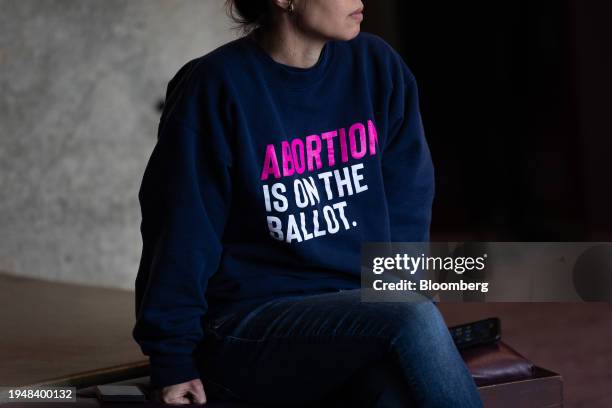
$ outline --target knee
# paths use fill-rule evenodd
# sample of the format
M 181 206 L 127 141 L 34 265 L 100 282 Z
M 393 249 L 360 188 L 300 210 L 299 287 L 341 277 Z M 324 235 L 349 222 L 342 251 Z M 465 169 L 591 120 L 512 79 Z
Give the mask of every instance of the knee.
M 393 304 L 391 312 L 388 317 L 391 328 L 392 336 L 391 340 L 394 342 L 401 338 L 409 339 L 408 343 L 417 347 L 425 345 L 429 347 L 443 347 L 450 344 L 449 339 L 452 341 L 445 322 L 440 312 L 435 304 L 429 299 L 426 298 L 421 300 L 398 303 Z

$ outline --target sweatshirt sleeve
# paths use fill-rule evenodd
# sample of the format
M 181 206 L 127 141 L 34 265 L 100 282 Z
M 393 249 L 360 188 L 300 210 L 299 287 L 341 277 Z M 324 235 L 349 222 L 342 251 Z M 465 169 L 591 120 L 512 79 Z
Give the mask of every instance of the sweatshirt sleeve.
M 188 92 L 184 86 L 170 94 L 175 81 L 168 86 L 167 103 L 158 130 L 158 139 L 145 170 L 138 196 L 142 212 L 141 231 L 143 242 L 142 255 L 136 281 L 136 321 L 132 334 L 144 354 L 149 356 L 151 367 L 151 384 L 156 388 L 189 381 L 200 376 L 192 354 L 203 337 L 201 319 L 208 307 L 205 295 L 209 279 L 218 267 L 222 251 L 221 239 L 231 200 L 230 165 L 228 150 L 224 142 L 227 126 L 217 108 L 222 98 L 212 89 L 199 89 L 187 81 Z M 197 112 L 197 117 L 189 115 Z
M 431 155 L 425 136 L 420 111 L 417 85 L 413 74 L 402 60 L 399 64 L 402 73 L 395 82 L 392 94 L 388 138 L 385 144 L 382 157 L 382 165 L 385 190 L 390 218 L 391 237 L 393 242 L 428 242 L 432 205 L 435 192 L 434 170 Z

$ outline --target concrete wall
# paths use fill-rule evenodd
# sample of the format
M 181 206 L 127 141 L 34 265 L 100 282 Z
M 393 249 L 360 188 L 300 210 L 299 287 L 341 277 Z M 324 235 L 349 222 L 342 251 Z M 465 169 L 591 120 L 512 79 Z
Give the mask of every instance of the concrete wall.
M 202 55 L 237 36 L 220 0 L 0 0 L 0 272 L 60 281 L 125 288 L 133 287 L 141 252 L 140 211 L 137 194 L 146 163 L 155 143 L 159 114 L 155 104 L 164 97 L 167 82 L 180 66 L 190 59 Z

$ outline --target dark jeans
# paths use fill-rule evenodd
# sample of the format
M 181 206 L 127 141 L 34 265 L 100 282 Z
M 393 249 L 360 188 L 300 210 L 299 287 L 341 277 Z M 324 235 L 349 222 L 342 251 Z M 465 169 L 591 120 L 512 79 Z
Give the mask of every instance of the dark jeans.
M 444 321 L 435 304 L 423 295 L 410 293 L 414 300 L 407 302 L 362 302 L 360 289 L 313 295 L 300 295 L 278 298 L 246 310 L 218 316 L 208 316 L 205 320 L 206 336 L 196 353 L 205 390 L 210 399 L 243 400 L 260 406 L 401 407 L 483 407 L 477 388 L 454 344 Z

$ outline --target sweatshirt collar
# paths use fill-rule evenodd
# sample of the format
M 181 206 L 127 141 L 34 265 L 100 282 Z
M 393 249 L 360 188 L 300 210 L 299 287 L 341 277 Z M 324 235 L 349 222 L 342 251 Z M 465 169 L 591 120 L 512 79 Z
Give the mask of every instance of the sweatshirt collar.
M 335 52 L 335 41 L 329 40 L 324 44 L 318 61 L 312 66 L 308 68 L 304 68 L 291 66 L 280 63 L 274 60 L 261 45 L 254 40 L 251 36 L 248 35 L 243 37 L 244 43 L 253 53 L 255 57 L 269 74 L 268 80 L 271 82 L 281 82 L 280 85 L 286 88 L 297 89 L 303 89 L 313 85 L 321 80 L 327 72 L 332 63 Z

